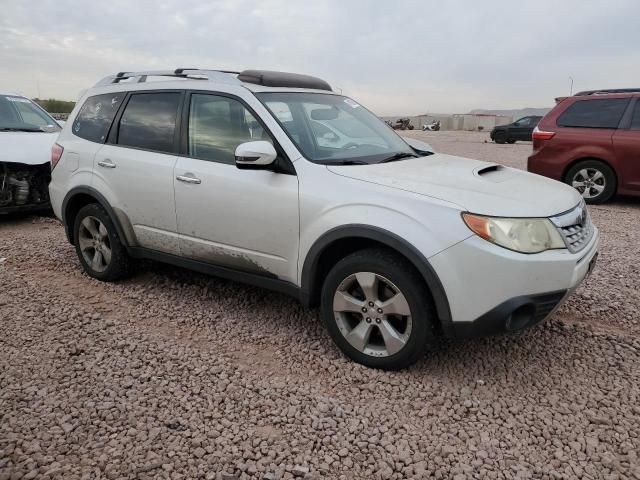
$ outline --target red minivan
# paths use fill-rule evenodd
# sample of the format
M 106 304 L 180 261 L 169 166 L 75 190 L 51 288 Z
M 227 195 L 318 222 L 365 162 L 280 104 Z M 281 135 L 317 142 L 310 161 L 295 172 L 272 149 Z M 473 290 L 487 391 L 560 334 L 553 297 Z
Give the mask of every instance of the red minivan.
M 631 89 L 601 90 L 580 92 L 573 96 L 557 99 L 557 104 L 539 123 L 532 133 L 533 152 L 528 161 L 527 170 L 570 184 L 579 191 L 587 203 L 604 203 L 615 194 L 640 196 L 640 89 Z

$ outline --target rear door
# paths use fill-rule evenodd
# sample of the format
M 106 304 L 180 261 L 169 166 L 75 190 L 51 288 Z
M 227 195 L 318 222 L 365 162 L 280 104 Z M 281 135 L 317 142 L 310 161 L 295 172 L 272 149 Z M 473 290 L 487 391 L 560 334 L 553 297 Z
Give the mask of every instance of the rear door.
M 126 105 L 116 119 L 109 135 L 109 141 L 96 153 L 94 168 L 94 185 L 105 196 L 124 225 L 125 231 L 132 231 L 139 246 L 168 253 L 179 254 L 173 185 L 173 172 L 177 159 L 178 132 L 176 127 L 184 93 L 179 91 L 132 92 L 126 100 Z
M 630 119 L 623 119 L 623 125 L 614 133 L 613 140 L 621 185 L 622 189 L 634 192 L 640 191 L 640 99 L 636 97 L 634 100 L 635 104 L 631 106 Z
M 299 237 L 298 182 L 296 174 L 263 170 L 240 170 L 235 165 L 235 149 L 241 143 L 258 140 L 275 142 L 255 113 L 240 98 L 223 93 L 195 92 L 188 97 L 183 123 L 186 127 L 184 151 L 176 165 L 174 179 L 178 228 L 180 234 L 182 255 L 196 260 L 266 276 L 273 276 L 292 282 L 296 281 Z

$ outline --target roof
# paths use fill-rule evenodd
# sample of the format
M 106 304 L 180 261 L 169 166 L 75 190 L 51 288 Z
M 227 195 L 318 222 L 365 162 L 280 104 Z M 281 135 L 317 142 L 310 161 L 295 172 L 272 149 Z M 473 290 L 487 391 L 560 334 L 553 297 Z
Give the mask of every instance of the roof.
M 621 94 L 640 93 L 640 88 L 620 88 L 618 89 L 608 89 L 590 90 L 578 92 L 573 96 L 586 96 L 594 95 L 617 94 Z

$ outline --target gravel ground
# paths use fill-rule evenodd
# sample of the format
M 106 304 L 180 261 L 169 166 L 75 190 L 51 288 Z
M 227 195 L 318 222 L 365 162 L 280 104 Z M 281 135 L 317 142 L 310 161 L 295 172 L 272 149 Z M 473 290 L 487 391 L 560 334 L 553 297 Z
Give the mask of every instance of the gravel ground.
M 591 211 L 602 232 L 601 256 L 596 271 L 552 319 L 520 336 L 441 344 L 408 371 L 388 373 L 367 369 L 346 360 L 335 348 L 319 322 L 317 312 L 306 310 L 285 296 L 156 264 L 147 263 L 133 279 L 115 284 L 103 284 L 82 274 L 75 254 L 56 220 L 38 217 L 0 219 L 0 479 L 151 478 L 185 479 L 284 478 L 401 479 L 539 478 L 640 479 L 640 349 L 639 332 L 640 228 L 637 221 L 640 201 L 623 199 Z M 530 144 L 501 145 L 483 144 L 486 134 L 439 132 L 411 132 L 442 151 L 524 167 Z

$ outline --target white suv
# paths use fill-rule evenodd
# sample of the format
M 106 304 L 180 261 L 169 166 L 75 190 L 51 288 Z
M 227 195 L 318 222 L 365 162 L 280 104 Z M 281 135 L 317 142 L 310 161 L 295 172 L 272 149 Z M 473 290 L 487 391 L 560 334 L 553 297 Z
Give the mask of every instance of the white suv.
M 438 336 L 465 337 L 520 330 L 547 318 L 587 276 L 597 256 L 598 234 L 577 191 L 567 185 L 505 166 L 430 152 L 410 139 L 403 139 L 358 102 L 333 92 L 326 82 L 310 76 L 264 71 L 227 72 L 206 70 L 179 69 L 174 71 L 120 73 L 106 78 L 82 96 L 53 149 L 50 194 L 53 206 L 88 275 L 107 282 L 125 277 L 131 270 L 131 258 L 148 258 L 285 292 L 312 306 L 319 304 L 322 318 L 335 342 L 353 360 L 372 367 L 396 369 L 408 366 L 423 355 L 429 343 Z M 339 132 L 340 142 L 330 142 L 326 131 Z

